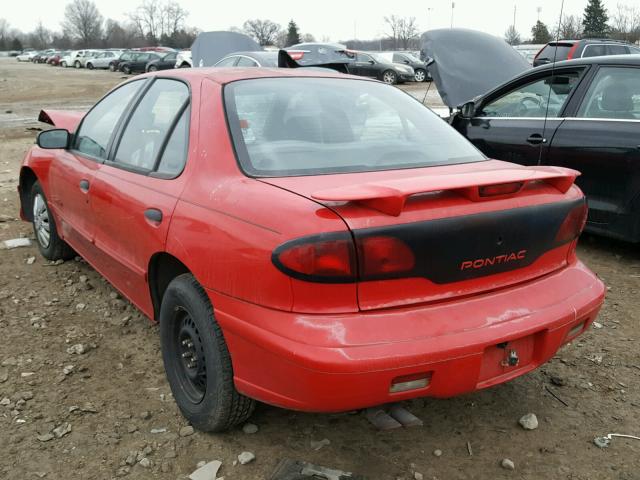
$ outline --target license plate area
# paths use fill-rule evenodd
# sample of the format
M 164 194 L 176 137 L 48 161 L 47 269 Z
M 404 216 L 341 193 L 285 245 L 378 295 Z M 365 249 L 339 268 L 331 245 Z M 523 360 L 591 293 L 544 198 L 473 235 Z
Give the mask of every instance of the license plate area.
M 544 332 L 534 334 L 516 339 L 507 341 L 488 347 L 484 350 L 479 379 L 479 383 L 481 383 L 504 376 L 512 376 L 514 372 L 526 368 L 535 360 L 536 348 Z

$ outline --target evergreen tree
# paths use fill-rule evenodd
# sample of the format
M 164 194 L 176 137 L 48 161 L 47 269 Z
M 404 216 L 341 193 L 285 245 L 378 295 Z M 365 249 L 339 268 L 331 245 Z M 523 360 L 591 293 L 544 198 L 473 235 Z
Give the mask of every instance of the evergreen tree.
M 17 37 L 13 39 L 11 45 L 12 50 L 22 51 L 23 50 L 23 46 L 22 43 L 19 38 L 18 39 Z
M 532 36 L 531 43 L 536 44 L 545 44 L 551 41 L 551 36 L 547 26 L 542 22 L 538 20 L 536 24 L 532 28 L 531 32 Z
M 292 19 L 288 25 L 287 37 L 286 42 L 286 47 L 300 43 L 301 43 L 298 27 L 296 23 Z
M 605 37 L 608 33 L 608 25 L 607 27 L 608 17 L 607 12 L 603 5 L 601 0 L 589 0 L 584 12 L 583 21 L 583 37 L 586 38 Z

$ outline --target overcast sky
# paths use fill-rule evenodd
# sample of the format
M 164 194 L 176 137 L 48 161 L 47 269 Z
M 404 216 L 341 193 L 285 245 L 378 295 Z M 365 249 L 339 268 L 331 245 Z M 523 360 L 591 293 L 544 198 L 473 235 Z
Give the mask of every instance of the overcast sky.
M 449 27 L 451 22 L 452 4 L 451 0 L 402 0 L 398 2 L 369 1 L 323 0 L 316 2 L 280 0 L 250 0 L 232 1 L 178 0 L 179 4 L 189 12 L 188 24 L 204 30 L 225 30 L 231 26 L 241 26 L 247 18 L 268 18 L 284 26 L 292 17 L 298 24 L 302 33 L 311 33 L 319 40 L 326 36 L 332 41 L 352 39 L 354 35 L 361 39 L 374 38 L 385 33 L 384 15 L 415 16 L 421 31 L 434 28 Z M 557 23 L 560 13 L 561 0 L 455 0 L 453 15 L 454 26 L 478 29 L 496 35 L 502 36 L 507 27 L 513 22 L 514 6 L 516 7 L 516 27 L 525 39 L 528 35 L 538 16 L 537 9 L 541 8 L 540 19 L 550 26 Z M 31 31 L 40 19 L 47 28 L 58 30 L 67 0 L 2 0 L 3 4 L 0 15 L 8 20 L 11 25 L 25 31 Z M 135 0 L 94 0 L 101 14 L 106 18 L 125 20 L 127 15 L 139 2 Z M 565 14 L 582 14 L 588 0 L 565 0 Z M 603 0 L 611 15 L 619 2 L 640 8 L 640 0 Z

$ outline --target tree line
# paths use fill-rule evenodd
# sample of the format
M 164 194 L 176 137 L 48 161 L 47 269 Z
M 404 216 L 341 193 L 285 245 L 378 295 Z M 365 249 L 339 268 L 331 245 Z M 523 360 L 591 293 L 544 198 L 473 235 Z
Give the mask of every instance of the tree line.
M 640 7 L 618 3 L 616 9 L 611 16 L 600 0 L 589 0 L 582 15 L 565 15 L 558 24 L 551 28 L 539 20 L 532 26 L 530 39 L 523 40 L 520 34 L 512 24 L 506 31 L 504 37 L 509 44 L 514 45 L 523 43 L 544 44 L 555 39 L 610 38 L 635 43 L 640 42 Z

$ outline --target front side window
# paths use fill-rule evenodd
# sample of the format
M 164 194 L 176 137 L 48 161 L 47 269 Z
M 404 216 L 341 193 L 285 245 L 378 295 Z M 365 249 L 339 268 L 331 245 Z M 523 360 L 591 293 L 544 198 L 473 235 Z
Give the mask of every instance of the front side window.
M 144 81 L 136 80 L 125 84 L 109 94 L 98 103 L 85 117 L 75 137 L 74 149 L 83 154 L 102 159 L 106 158 L 108 145 L 117 124 L 124 111 L 140 88 Z
M 233 56 L 232 57 L 228 57 L 218 62 L 215 66 L 218 67 L 233 67 L 236 63 L 239 57 Z
M 629 119 L 640 119 L 640 68 L 622 67 L 601 67 L 591 84 L 578 111 L 577 116 L 581 118 Z
M 486 158 L 462 136 L 434 113 L 410 96 L 395 88 L 375 82 L 324 78 L 264 78 L 233 82 L 225 86 L 224 93 L 229 125 L 240 165 L 247 174 L 257 176 L 286 176 L 401 169 L 481 161 Z
M 366 54 L 364 54 L 358 53 L 356 59 L 357 62 L 372 62 L 373 60 L 374 59 L 370 56 Z
M 249 58 L 245 57 L 240 57 L 236 66 L 239 67 L 257 67 L 258 65 L 255 61 Z
M 165 79 L 158 79 L 153 83 L 137 106 L 126 126 L 115 154 L 114 162 L 140 170 L 151 171 L 155 169 L 156 161 L 167 135 L 170 134 L 177 118 L 183 111 L 189 99 L 189 91 L 187 86 L 180 81 Z
M 482 107 L 478 115 L 486 117 L 502 117 L 531 118 L 558 117 L 570 94 L 578 83 L 580 76 L 579 70 L 565 73 L 557 73 L 553 76 L 550 75 L 519 86 L 496 99 L 490 101 Z

